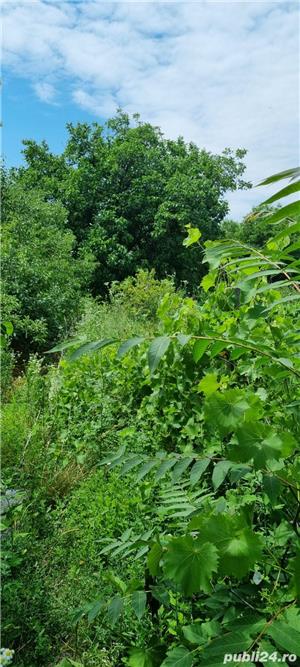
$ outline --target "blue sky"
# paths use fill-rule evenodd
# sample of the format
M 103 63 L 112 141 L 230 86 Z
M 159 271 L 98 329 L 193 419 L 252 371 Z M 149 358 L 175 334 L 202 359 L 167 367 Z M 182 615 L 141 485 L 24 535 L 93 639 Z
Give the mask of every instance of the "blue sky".
M 3 43 L 3 151 L 7 164 L 14 165 L 21 163 L 21 138 L 46 139 L 53 151 L 61 152 L 66 137 L 65 124 L 70 121 L 102 121 L 113 115 L 118 105 L 130 113 L 139 112 L 144 120 L 160 125 L 166 136 L 174 138 L 180 134 L 213 152 L 221 152 L 226 146 L 247 148 L 247 178 L 255 183 L 271 173 L 296 165 L 299 160 L 298 118 L 299 114 L 299 16 L 297 3 L 276 1 L 228 2 L 222 0 L 191 2 L 103 2 L 99 0 L 4 0 L 3 9 L 4 36 Z M 229 194 L 231 216 L 238 220 L 267 193 L 259 190 Z

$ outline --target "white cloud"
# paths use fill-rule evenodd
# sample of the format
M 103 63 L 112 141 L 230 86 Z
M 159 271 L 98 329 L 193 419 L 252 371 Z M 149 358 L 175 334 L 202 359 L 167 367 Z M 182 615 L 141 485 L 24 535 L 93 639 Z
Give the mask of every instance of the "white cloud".
M 4 53 L 6 65 L 19 75 L 30 79 L 40 99 L 53 103 L 54 90 L 47 78 L 64 84 L 64 91 L 69 88 L 74 103 L 100 117 L 112 115 L 119 105 L 129 112 L 139 112 L 143 118 L 161 126 L 167 136 L 173 137 L 180 134 L 215 153 L 227 146 L 248 148 L 247 177 L 255 182 L 275 171 L 295 165 L 300 155 L 297 128 L 299 108 L 299 65 L 298 8 L 295 2 L 266 1 L 238 2 L 211 1 L 189 2 L 103 2 L 88 0 L 69 2 L 50 0 L 10 0 L 4 4 Z M 264 196 L 260 191 L 234 193 L 229 196 L 233 216 L 239 217 Z
M 111 117 L 115 112 L 117 107 L 117 103 L 114 97 L 108 92 L 110 91 L 104 92 L 100 95 L 96 93 L 92 95 L 83 90 L 78 88 L 79 89 L 74 90 L 72 97 L 75 102 L 81 107 L 86 110 L 96 115 L 103 117 Z
M 49 103 L 53 103 L 55 99 L 56 95 L 56 91 L 55 87 L 51 84 L 47 82 L 36 82 L 33 87 L 39 99 L 44 102 Z

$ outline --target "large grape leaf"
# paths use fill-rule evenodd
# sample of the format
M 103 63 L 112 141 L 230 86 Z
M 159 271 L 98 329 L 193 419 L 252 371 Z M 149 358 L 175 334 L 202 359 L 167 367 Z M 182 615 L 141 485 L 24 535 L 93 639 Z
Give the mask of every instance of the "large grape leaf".
M 229 459 L 240 462 L 246 462 L 253 460 L 254 464 L 257 469 L 264 468 L 268 460 L 283 458 L 288 456 L 293 452 L 296 447 L 296 442 L 292 435 L 288 433 L 278 433 L 269 426 L 258 422 L 256 423 L 249 422 L 237 429 L 236 434 L 237 444 L 233 444 L 229 447 L 228 454 Z
M 133 647 L 130 651 L 128 663 L 129 667 L 155 667 L 162 662 L 161 661 L 160 653 L 154 649 L 142 648 L 137 647 Z
M 232 516 L 223 514 L 209 517 L 210 518 L 198 518 L 193 520 L 193 528 L 197 527 L 202 541 L 206 541 L 213 544 L 217 547 L 220 559 L 219 566 L 219 572 L 223 575 L 232 575 L 241 578 L 251 569 L 260 556 L 262 548 L 260 536 L 256 535 L 247 525 L 243 516 L 239 515 Z
M 233 431 L 244 419 L 246 414 L 250 411 L 252 406 L 243 390 L 237 389 L 230 389 L 223 392 L 224 393 L 217 392 L 207 398 L 205 405 L 205 415 L 206 421 L 210 424 L 215 424 L 223 435 Z
M 167 577 L 181 586 L 182 590 L 185 595 L 190 596 L 199 591 L 210 592 L 211 588 L 210 581 L 213 572 L 217 572 L 218 560 L 218 554 L 215 546 L 206 542 L 202 539 L 195 539 L 189 535 L 171 539 L 168 545 L 163 565 L 164 571 Z

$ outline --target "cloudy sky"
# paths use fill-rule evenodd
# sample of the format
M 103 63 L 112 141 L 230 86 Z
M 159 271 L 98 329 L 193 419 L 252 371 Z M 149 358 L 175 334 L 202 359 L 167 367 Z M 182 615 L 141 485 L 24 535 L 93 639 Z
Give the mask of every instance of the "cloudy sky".
M 3 0 L 4 26 L 3 52 L 4 66 L 3 110 L 4 128 L 4 153 L 8 165 L 21 163 L 21 138 L 46 139 L 53 151 L 62 150 L 66 135 L 64 127 L 66 122 L 103 120 L 112 115 L 119 106 L 130 113 L 139 112 L 143 119 L 160 125 L 167 137 L 182 136 L 213 152 L 220 152 L 226 147 L 247 147 L 247 177 L 255 183 L 270 173 L 296 165 L 299 160 L 299 18 L 298 3 L 287 0 L 229 2 L 225 1 L 171 2 L 103 2 L 99 0 Z M 239 219 L 268 192 L 259 189 L 229 195 L 232 217 Z

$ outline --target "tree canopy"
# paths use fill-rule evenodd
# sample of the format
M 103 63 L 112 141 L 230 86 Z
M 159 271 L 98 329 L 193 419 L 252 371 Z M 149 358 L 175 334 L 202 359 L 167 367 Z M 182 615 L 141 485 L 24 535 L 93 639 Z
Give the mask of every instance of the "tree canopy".
M 17 175 L 27 189 L 38 188 L 46 201 L 61 202 L 67 211 L 67 224 L 75 235 L 78 248 L 82 246 L 92 251 L 97 263 L 93 281 L 94 292 L 104 294 L 106 284 L 133 274 L 140 268 L 155 268 L 158 277 L 174 275 L 177 283 L 188 280 L 191 288 L 197 284 L 204 271 L 201 261 L 201 250 L 195 249 L 187 259 L 182 243 L 185 236 L 185 225 L 190 224 L 201 229 L 202 240 L 218 238 L 221 224 L 228 212 L 227 192 L 251 186 L 243 178 L 245 167 L 243 160 L 246 152 L 243 148 L 233 151 L 227 148 L 218 156 L 180 138 L 173 140 L 166 139 L 158 127 L 140 121 L 136 114 L 132 119 L 120 110 L 117 115 L 102 126 L 96 123 L 67 124 L 68 138 L 64 151 L 59 155 L 52 154 L 46 142 L 24 141 L 25 166 L 18 170 Z

